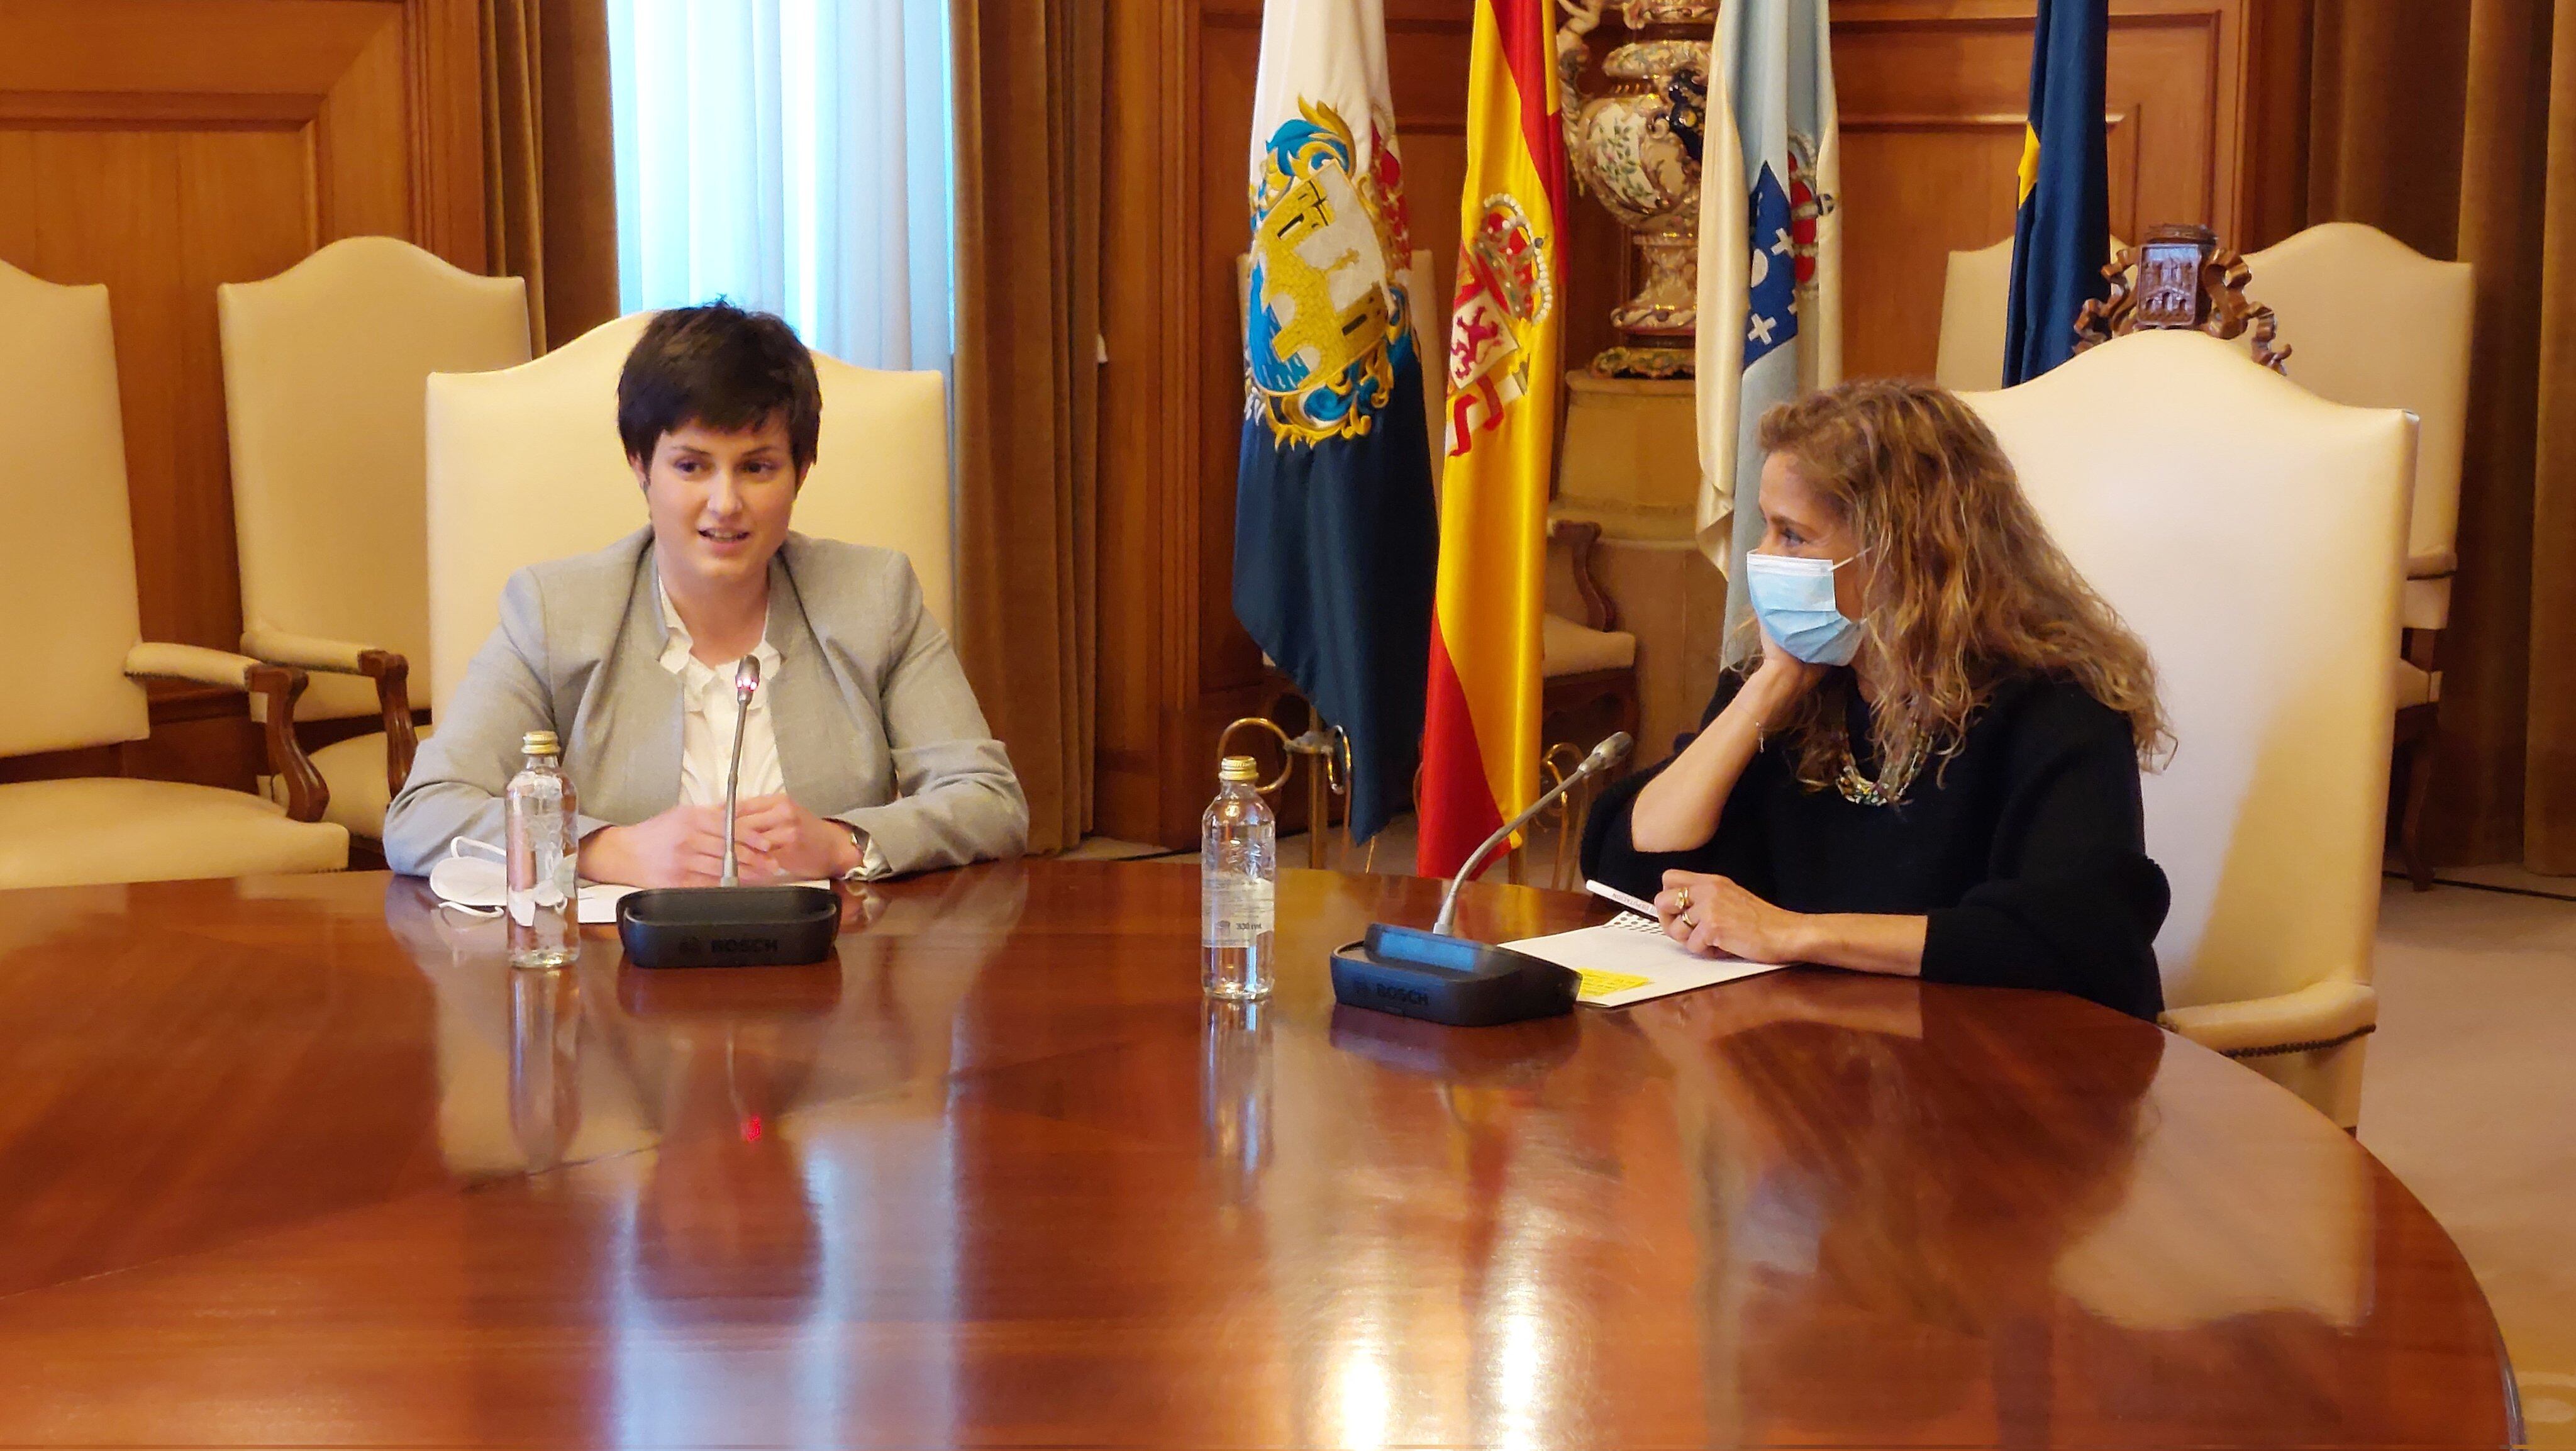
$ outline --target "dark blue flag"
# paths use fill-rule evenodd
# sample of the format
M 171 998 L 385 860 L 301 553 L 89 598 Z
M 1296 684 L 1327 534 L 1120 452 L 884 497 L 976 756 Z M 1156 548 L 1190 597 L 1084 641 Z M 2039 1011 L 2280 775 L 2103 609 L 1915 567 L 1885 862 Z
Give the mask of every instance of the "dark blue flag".
M 1246 332 L 1247 408 L 1238 463 L 1233 598 L 1237 616 L 1261 648 L 1351 745 L 1350 825 L 1363 840 L 1409 806 L 1422 729 L 1437 542 L 1421 361 L 1413 344 L 1399 163 L 1379 106 L 1346 121 L 1334 106 L 1292 93 L 1287 114 L 1256 140 L 1254 217 Z
M 2036 21 L 2025 146 L 2020 167 L 2003 375 L 2006 387 L 2032 379 L 2065 361 L 2073 350 L 2075 322 L 2086 300 L 2107 298 L 2107 283 L 2100 273 L 2109 251 L 2108 182 L 2105 112 L 2107 0 L 2040 0 Z

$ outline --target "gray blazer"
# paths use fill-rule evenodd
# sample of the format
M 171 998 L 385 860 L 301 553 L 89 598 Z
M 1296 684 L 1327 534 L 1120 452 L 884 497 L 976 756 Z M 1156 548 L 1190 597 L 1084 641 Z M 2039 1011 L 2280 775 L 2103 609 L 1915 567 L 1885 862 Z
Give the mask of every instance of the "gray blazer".
M 865 830 L 893 874 L 1015 855 L 1025 849 L 1028 808 L 1003 747 L 990 733 L 946 634 L 927 613 L 910 562 L 897 551 L 790 534 L 771 563 L 767 639 L 781 657 L 769 707 L 787 791 L 804 808 Z M 659 663 L 666 641 L 648 527 L 599 552 L 521 569 L 504 586 L 498 628 L 477 653 L 385 817 L 384 852 L 394 871 L 423 875 L 459 836 L 502 842 L 506 783 L 521 768 L 523 733 L 552 728 L 564 743 L 563 769 L 577 792 L 581 832 L 648 819 L 678 802 L 683 744 L 681 681 Z

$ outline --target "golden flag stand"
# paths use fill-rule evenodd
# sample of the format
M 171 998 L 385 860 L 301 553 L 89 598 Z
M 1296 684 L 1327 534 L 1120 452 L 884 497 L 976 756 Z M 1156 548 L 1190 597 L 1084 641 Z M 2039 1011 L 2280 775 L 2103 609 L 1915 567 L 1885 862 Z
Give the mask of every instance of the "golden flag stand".
M 1265 796 L 1275 795 L 1304 764 L 1306 771 L 1308 868 L 1322 869 L 1329 865 L 1330 799 L 1349 795 L 1350 751 L 1348 736 L 1337 727 L 1327 727 L 1310 703 L 1308 729 L 1293 738 L 1284 727 L 1264 716 L 1249 716 L 1232 721 L 1219 736 L 1219 758 L 1231 753 L 1230 743 L 1237 731 L 1250 727 L 1269 732 L 1283 752 L 1283 767 L 1276 778 L 1256 788 Z M 1362 870 L 1373 870 L 1375 842 L 1371 840 Z M 1343 826 L 1345 853 L 1357 847 L 1348 838 L 1349 822 L 1346 811 Z

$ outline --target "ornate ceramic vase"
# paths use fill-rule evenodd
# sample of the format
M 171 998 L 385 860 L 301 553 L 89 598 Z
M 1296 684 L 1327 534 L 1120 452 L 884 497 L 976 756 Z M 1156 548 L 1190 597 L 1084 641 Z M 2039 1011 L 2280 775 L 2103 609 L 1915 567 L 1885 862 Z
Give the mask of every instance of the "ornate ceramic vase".
M 1639 286 L 1611 314 L 1622 341 L 1594 358 L 1590 369 L 1603 376 L 1674 378 L 1692 375 L 1696 296 L 1700 161 L 1716 0 L 1559 0 L 1564 16 L 1556 38 L 1568 159 L 1579 183 L 1623 225 L 1636 252 Z M 1601 67 L 1609 86 L 1602 94 L 1582 96 L 1577 85 L 1589 51 L 1587 38 L 1608 8 L 1615 10 L 1633 38 L 1609 52 Z

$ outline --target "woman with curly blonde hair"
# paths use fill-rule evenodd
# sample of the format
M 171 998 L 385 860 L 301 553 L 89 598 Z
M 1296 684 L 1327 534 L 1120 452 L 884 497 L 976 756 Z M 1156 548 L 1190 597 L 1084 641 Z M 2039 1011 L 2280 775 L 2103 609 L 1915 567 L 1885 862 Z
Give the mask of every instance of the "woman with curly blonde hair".
M 1588 875 L 1653 898 L 1666 931 L 1694 950 L 1963 983 L 2063 990 L 2151 1020 L 2162 1006 L 2152 941 L 2169 903 L 2163 872 L 2145 855 L 2139 772 L 2171 747 L 2147 650 L 2050 541 L 1990 430 L 1952 394 L 1930 385 L 1871 380 L 1842 385 L 1775 408 L 1761 418 L 1763 543 L 1745 561 L 1760 650 L 1724 676 L 1697 733 L 1664 765 L 1613 788 L 1595 811 L 1583 851 Z

